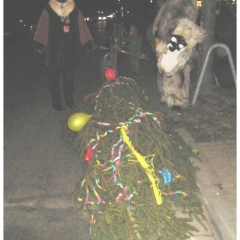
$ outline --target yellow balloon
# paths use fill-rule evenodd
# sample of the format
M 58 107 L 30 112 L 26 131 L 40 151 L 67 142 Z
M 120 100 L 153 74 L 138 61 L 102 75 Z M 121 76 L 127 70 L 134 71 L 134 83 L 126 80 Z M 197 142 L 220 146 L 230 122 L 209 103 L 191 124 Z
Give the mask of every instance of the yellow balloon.
M 73 131 L 80 131 L 86 124 L 87 123 L 91 116 L 85 113 L 76 113 L 72 115 L 71 115 L 68 120 L 68 127 Z

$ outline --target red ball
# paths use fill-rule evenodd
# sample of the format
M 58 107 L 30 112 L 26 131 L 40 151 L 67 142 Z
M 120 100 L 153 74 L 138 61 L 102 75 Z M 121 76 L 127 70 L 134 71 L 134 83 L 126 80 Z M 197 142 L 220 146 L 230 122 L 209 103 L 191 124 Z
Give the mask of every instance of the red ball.
M 108 80 L 112 80 L 116 79 L 116 73 L 115 69 L 110 68 L 106 70 L 105 73 L 105 78 Z

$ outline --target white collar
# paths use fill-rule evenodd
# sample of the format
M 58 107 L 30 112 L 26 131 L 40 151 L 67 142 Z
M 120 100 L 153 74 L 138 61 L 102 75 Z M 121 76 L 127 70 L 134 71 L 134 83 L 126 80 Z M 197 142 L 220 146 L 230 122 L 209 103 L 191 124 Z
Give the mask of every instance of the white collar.
M 66 6 L 67 2 L 63 3 L 57 2 L 61 8 L 64 8 Z

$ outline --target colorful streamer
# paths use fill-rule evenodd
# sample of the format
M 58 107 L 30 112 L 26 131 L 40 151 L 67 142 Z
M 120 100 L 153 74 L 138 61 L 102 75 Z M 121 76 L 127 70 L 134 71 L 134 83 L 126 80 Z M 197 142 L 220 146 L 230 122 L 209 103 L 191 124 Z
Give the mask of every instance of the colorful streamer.
M 158 187 L 156 183 L 161 181 L 156 177 L 153 169 L 150 169 L 149 165 L 148 164 L 145 160 L 144 157 L 139 154 L 134 148 L 132 144 L 129 140 L 127 134 L 126 135 L 127 126 L 125 125 L 126 126 L 122 126 L 121 129 L 122 136 L 125 142 L 128 146 L 139 162 L 144 169 L 149 179 L 152 184 L 152 186 L 157 204 L 160 205 L 162 204 L 161 190 Z

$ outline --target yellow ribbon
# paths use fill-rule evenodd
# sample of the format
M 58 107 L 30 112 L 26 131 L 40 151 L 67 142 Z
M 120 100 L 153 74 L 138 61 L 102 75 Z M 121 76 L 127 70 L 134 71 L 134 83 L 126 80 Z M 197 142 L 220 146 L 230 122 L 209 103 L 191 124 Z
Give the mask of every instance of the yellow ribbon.
M 122 137 L 123 139 L 137 159 L 138 161 L 144 169 L 149 179 L 152 184 L 152 186 L 156 201 L 158 205 L 161 205 L 162 203 L 161 191 L 158 187 L 156 183 L 160 181 L 155 175 L 154 170 L 149 168 L 151 167 L 149 165 L 145 160 L 143 156 L 142 156 L 135 150 L 126 133 L 127 127 L 128 126 L 122 126 L 121 129 Z

